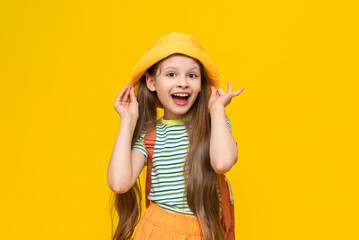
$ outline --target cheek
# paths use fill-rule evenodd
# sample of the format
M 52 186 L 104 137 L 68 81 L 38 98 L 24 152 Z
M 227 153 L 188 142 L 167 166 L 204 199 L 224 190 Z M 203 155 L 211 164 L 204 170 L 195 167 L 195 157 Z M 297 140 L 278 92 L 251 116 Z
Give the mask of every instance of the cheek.
M 197 86 L 196 85 L 195 91 L 197 95 L 196 97 L 196 99 L 201 91 L 201 85 Z
M 163 86 L 161 85 L 157 87 L 156 90 L 157 96 L 159 100 L 163 102 L 164 101 L 165 101 L 168 95 L 168 90 Z
M 201 92 L 201 83 L 200 81 L 197 85 L 197 91 L 200 92 Z

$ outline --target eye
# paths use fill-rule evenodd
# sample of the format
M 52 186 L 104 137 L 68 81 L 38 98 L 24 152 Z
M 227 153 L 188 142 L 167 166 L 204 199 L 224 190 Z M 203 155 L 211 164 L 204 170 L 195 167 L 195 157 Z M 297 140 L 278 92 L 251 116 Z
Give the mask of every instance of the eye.
M 189 74 L 191 78 L 196 78 L 198 76 L 195 74 Z
M 169 73 L 165 76 L 169 76 L 170 74 L 170 77 L 173 77 L 173 74 L 176 74 L 172 72 L 170 73 Z

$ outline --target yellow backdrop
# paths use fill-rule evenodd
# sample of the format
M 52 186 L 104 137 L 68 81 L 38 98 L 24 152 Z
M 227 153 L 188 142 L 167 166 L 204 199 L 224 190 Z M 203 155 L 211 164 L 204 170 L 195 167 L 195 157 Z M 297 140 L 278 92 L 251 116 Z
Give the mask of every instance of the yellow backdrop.
M 217 64 L 221 74 L 221 84 L 226 90 L 226 81 L 231 80 L 234 89 L 245 88 L 244 92 L 232 102 L 226 111 L 232 122 L 233 132 L 239 146 L 239 161 L 228 174 L 232 185 L 235 199 L 237 240 L 303 240 L 359 239 L 358 220 L 358 133 L 358 8 L 354 1 L 306 0 L 204 1 L 63 1 L 48 1 L 2 1 L 0 5 L 0 124 L 1 168 L 0 173 L 1 239 L 110 239 L 111 230 L 110 205 L 111 192 L 107 184 L 107 168 L 119 126 L 120 119 L 113 106 L 118 93 L 129 80 L 137 60 L 144 54 L 152 41 L 160 36 L 175 31 L 194 35 Z

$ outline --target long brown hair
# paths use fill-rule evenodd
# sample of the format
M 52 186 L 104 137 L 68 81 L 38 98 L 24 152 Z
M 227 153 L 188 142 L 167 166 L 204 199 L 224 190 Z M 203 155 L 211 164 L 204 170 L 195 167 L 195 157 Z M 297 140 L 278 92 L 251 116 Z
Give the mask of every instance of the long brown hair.
M 211 120 L 208 110 L 209 88 L 206 81 L 205 70 L 200 62 L 195 59 L 199 64 L 201 68 L 201 91 L 193 105 L 186 115 L 186 126 L 190 143 L 184 167 L 185 191 L 186 196 L 189 207 L 198 218 L 200 223 L 203 235 L 205 240 L 224 240 L 224 235 L 220 220 L 220 203 L 217 189 L 218 183 L 218 176 L 211 166 L 209 151 L 211 131 Z M 121 194 L 116 194 L 114 205 L 119 217 L 119 221 L 115 232 L 112 237 L 113 240 L 126 240 L 131 237 L 140 218 L 142 197 L 139 178 L 134 185 L 128 192 Z M 157 118 L 157 114 L 156 101 L 158 101 L 156 93 L 149 90 L 146 85 L 146 75 L 142 75 L 137 97 L 139 105 L 139 116 L 132 140 L 132 146 L 143 131 L 155 126 Z M 146 72 L 154 77 L 162 61 L 173 55 L 181 53 L 175 53 L 161 60 L 149 68 Z

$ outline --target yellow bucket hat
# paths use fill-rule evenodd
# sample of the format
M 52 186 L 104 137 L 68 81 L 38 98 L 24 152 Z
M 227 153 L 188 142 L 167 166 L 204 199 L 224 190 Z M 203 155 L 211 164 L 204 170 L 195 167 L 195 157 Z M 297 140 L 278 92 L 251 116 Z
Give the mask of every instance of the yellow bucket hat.
M 215 64 L 212 60 L 204 51 L 202 47 L 198 41 L 194 36 L 188 34 L 173 32 L 168 35 L 162 36 L 155 40 L 151 45 L 148 50 L 140 59 L 137 63 L 133 71 L 130 84 L 135 90 L 136 96 L 140 84 L 140 80 L 146 70 L 159 61 L 168 56 L 175 53 L 181 53 L 199 60 L 205 69 L 207 80 L 210 84 L 218 89 L 220 84 L 220 77 L 219 72 Z

